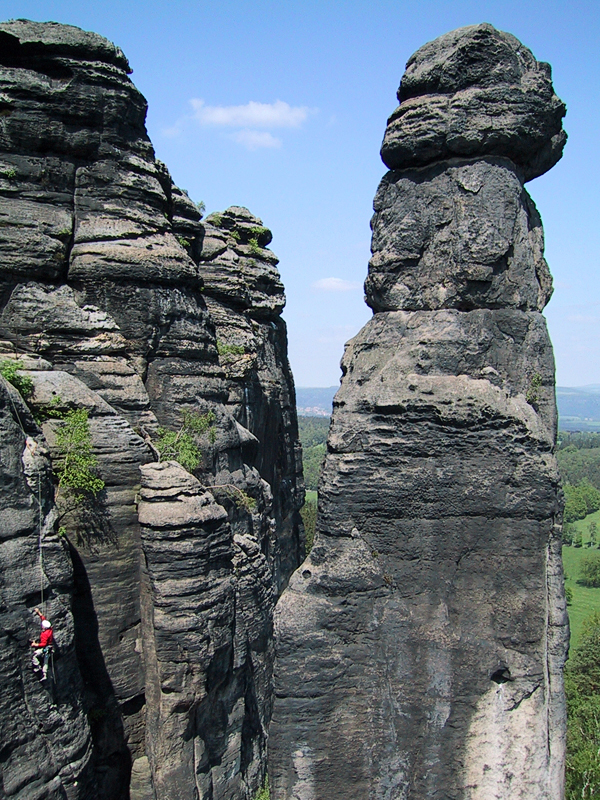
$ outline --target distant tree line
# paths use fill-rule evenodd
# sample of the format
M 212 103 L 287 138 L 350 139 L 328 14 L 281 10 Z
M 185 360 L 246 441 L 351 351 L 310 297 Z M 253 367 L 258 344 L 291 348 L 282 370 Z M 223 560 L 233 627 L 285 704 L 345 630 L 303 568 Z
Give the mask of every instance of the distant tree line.
M 570 445 L 558 451 L 557 456 L 561 476 L 564 484 L 577 485 L 587 479 L 596 489 L 600 490 L 600 447 L 588 448 L 579 448 L 574 445 Z
M 567 753 L 566 776 L 566 800 L 585 800 L 600 797 L 600 614 L 594 613 L 584 624 L 579 646 L 571 653 L 565 672 L 565 686 L 567 701 Z
M 570 448 L 581 449 L 593 449 L 600 448 L 600 432 L 561 431 L 559 431 L 557 445 L 557 450 L 565 450 Z
M 299 435 L 303 450 L 303 464 L 305 485 L 308 490 L 317 490 L 320 473 L 326 452 L 326 443 L 330 419 L 323 417 L 298 417 Z
M 565 493 L 565 511 L 564 518 L 566 523 L 571 523 L 583 519 L 589 514 L 600 509 L 600 433 L 580 432 L 566 432 L 560 431 L 557 449 L 557 459 Z
M 299 435 L 303 450 L 303 463 L 304 479 L 307 490 L 316 491 L 322 466 L 326 453 L 326 443 L 330 420 L 326 417 L 306 417 L 300 416 L 298 420 L 299 426 Z M 308 555 L 312 547 L 314 539 L 316 526 L 317 506 L 316 500 L 308 498 L 301 512 L 304 524 L 306 537 L 306 555 Z
M 566 787 L 566 800 L 586 800 L 600 796 L 600 615 L 595 613 L 585 622 L 579 646 L 571 652 L 565 673 L 568 717 Z M 568 432 L 560 431 L 557 445 L 557 457 L 565 494 L 565 508 L 563 532 L 564 543 L 582 547 L 582 529 L 573 523 L 600 509 L 600 433 L 588 432 Z M 600 554 L 593 551 L 582 559 L 577 583 L 590 588 L 600 587 Z M 588 525 L 588 547 L 595 547 L 598 541 L 598 524 L 591 520 Z
M 600 509 L 600 491 L 594 486 L 590 482 L 586 477 L 575 485 L 566 482 L 564 486 L 565 498 L 565 505 L 564 520 L 568 523 L 583 519 L 588 515 Z

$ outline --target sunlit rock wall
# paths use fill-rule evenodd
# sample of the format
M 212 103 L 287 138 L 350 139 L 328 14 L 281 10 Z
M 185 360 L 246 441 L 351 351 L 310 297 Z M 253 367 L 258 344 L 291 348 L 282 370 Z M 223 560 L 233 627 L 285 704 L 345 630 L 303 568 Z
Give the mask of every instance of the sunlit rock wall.
M 204 297 L 201 258 L 205 230 L 197 206 L 174 185 L 166 167 L 156 159 L 145 129 L 146 102 L 129 79 L 129 65 L 121 50 L 100 36 L 63 25 L 15 20 L 0 25 L 0 335 L 3 357 L 19 359 L 35 384 L 31 404 L 39 413 L 51 403 L 59 415 L 73 408 L 87 409 L 99 475 L 106 483 L 93 517 L 66 520 L 71 559 L 64 581 L 74 580 L 74 639 L 82 680 L 68 701 L 87 712 L 94 742 L 91 760 L 97 785 L 92 796 L 107 800 L 158 800 L 200 792 L 199 797 L 247 800 L 262 782 L 272 695 L 272 613 L 277 594 L 301 559 L 302 533 L 297 514 L 302 498 L 292 381 L 287 364 L 285 328 L 279 317 L 283 295 L 274 259 L 261 236 L 261 254 L 279 298 L 267 319 L 278 341 L 270 350 L 279 363 L 269 380 L 285 382 L 280 391 L 265 385 L 259 421 L 251 430 L 231 395 L 233 385 L 218 347 L 215 323 Z M 202 457 L 193 477 L 223 518 L 218 555 L 204 547 L 205 526 L 185 527 L 195 566 L 210 586 L 227 576 L 228 602 L 213 609 L 225 634 L 210 638 L 218 657 L 198 656 L 218 694 L 208 713 L 202 679 L 192 681 L 192 693 L 170 710 L 171 683 L 155 665 L 162 660 L 169 676 L 174 662 L 188 663 L 196 676 L 195 655 L 178 651 L 182 641 L 194 641 L 199 619 L 189 609 L 212 604 L 202 580 L 185 589 L 186 571 L 175 542 L 156 541 L 180 522 L 140 526 L 137 502 L 146 503 L 141 476 L 156 462 L 152 445 L 161 426 L 178 430 L 185 412 L 212 415 L 211 431 L 199 440 Z M 45 419 L 43 427 L 55 465 L 61 459 L 55 438 L 60 419 Z M 198 757 L 191 771 L 171 769 L 190 745 Z M 260 378 L 236 379 L 235 396 L 258 391 Z M 172 484 L 169 496 L 186 495 L 185 481 Z M 24 751 L 14 770 L 25 770 L 32 753 Z M 240 289 L 240 303 L 252 314 L 252 303 Z M 47 611 L 53 618 L 63 613 L 53 600 Z M 274 440 L 280 447 L 271 464 Z M 166 613 L 164 596 L 172 597 Z
M 549 169 L 560 157 L 566 136 L 560 127 L 565 107 L 553 93 L 549 65 L 540 63 L 514 37 L 485 24 L 456 30 L 424 46 L 410 59 L 398 93 L 400 105 L 389 119 L 381 154 L 390 171 L 383 177 L 374 202 L 372 257 L 365 289 L 374 317 L 346 347 L 319 490 L 318 533 L 311 554 L 289 582 L 276 611 L 276 697 L 270 744 L 271 795 L 278 800 L 345 800 L 349 798 L 561 799 L 563 795 L 565 716 L 562 676 L 568 638 L 560 549 L 562 502 L 555 456 L 556 418 L 553 353 L 542 312 L 551 292 L 540 218 L 522 183 Z

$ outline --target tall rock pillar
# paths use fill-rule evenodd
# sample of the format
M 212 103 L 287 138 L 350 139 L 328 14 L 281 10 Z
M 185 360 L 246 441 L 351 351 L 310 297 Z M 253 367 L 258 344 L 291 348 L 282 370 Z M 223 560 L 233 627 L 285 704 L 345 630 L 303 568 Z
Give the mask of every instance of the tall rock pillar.
M 554 452 L 556 425 L 553 353 L 541 311 L 552 294 L 540 218 L 523 185 L 558 162 L 566 137 L 560 124 L 566 108 L 553 92 L 549 65 L 540 62 L 512 36 L 485 24 L 459 29 L 423 46 L 409 61 L 399 91 L 400 106 L 389 119 L 381 154 L 389 169 L 375 197 L 372 252 L 365 292 L 375 316 L 346 347 L 319 493 L 318 533 L 312 553 L 291 579 L 277 609 L 276 703 L 270 737 L 273 796 L 279 800 L 385 800 L 434 798 L 558 800 L 562 797 L 565 717 L 562 678 L 568 635 L 560 555 L 561 496 Z

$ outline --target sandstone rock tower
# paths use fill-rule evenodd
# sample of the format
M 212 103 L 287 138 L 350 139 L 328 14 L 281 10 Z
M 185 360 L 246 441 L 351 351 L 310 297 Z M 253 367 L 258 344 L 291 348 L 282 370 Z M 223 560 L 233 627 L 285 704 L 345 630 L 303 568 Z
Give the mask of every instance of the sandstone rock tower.
M 273 610 L 278 594 L 301 559 L 303 535 L 299 511 L 303 497 L 294 392 L 288 361 L 285 324 L 279 316 L 285 301 L 268 230 L 244 208 L 222 216 L 249 233 L 229 257 L 227 234 L 221 249 L 205 231 L 200 212 L 156 158 L 145 128 L 146 102 L 129 78 L 126 56 L 105 38 L 70 26 L 15 20 L 0 25 L 0 361 L 17 360 L 34 389 L 28 403 L 38 422 L 4 378 L 0 378 L 1 499 L 0 504 L 0 627 L 3 640 L 0 673 L 0 795 L 78 800 L 250 800 L 263 781 L 272 698 Z M 70 409 L 88 413 L 92 449 L 105 487 L 88 515 L 75 510 L 59 523 L 50 468 L 61 461 L 56 437 Z M 39 604 L 53 621 L 60 654 L 53 696 L 32 673 L 29 639 L 36 635 L 30 611 Z M 197 443 L 202 456 L 188 473 L 176 460 L 155 460 L 160 428 L 180 432 L 185 413 L 213 421 Z
M 409 60 L 398 94 L 400 105 L 389 119 L 381 154 L 390 171 L 383 177 L 374 202 L 372 257 L 365 289 L 374 317 L 347 346 L 342 365 L 343 379 L 336 397 L 319 497 L 318 535 L 310 556 L 294 575 L 277 608 L 276 704 L 270 736 L 272 787 L 275 800 L 523 799 L 558 800 L 563 795 L 564 719 L 562 673 L 568 634 L 560 555 L 561 498 L 554 449 L 556 430 L 553 353 L 541 311 L 551 295 L 551 280 L 543 254 L 543 225 L 523 183 L 550 169 L 560 158 L 566 137 L 560 124 L 566 108 L 553 92 L 549 68 L 512 36 L 484 24 L 456 30 L 424 46 Z

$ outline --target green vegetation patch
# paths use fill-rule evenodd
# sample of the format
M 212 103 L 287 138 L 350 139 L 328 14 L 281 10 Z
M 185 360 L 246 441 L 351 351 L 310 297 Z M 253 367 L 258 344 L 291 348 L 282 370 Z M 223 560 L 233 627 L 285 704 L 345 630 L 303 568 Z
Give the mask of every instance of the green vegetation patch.
M 261 255 L 262 249 L 260 246 L 256 237 L 250 238 L 248 243 L 251 251 L 253 254 L 258 256 Z
M 583 586 L 594 588 L 600 588 L 600 554 L 596 551 L 591 551 L 584 554 L 580 561 L 578 581 Z
M 326 443 L 329 427 L 329 418 L 319 417 L 298 417 L 299 435 L 303 450 L 303 464 L 305 485 L 307 489 L 316 491 L 321 470 L 326 453 Z
M 78 540 L 100 538 L 106 533 L 107 527 L 105 510 L 99 496 L 105 487 L 105 482 L 99 476 L 97 470 L 97 459 L 93 452 L 88 411 L 84 407 L 67 411 L 56 432 L 56 447 L 60 456 L 54 466 L 55 478 L 57 482 L 55 498 L 59 512 L 59 522 L 64 523 L 58 529 L 58 535 L 65 536 L 69 529 L 76 532 Z
M 270 796 L 268 776 L 266 776 L 264 782 L 263 786 L 259 790 L 254 799 L 255 800 L 270 800 Z
M 245 347 L 240 345 L 228 344 L 218 339 L 216 343 L 218 353 L 221 357 L 226 356 L 245 355 Z
M 313 546 L 316 528 L 317 506 L 317 492 L 308 492 L 304 505 L 301 510 L 301 514 L 305 531 L 305 555 L 308 556 Z
M 216 437 L 216 431 L 214 426 L 215 416 L 212 411 L 205 414 L 184 409 L 179 429 L 175 430 L 162 427 L 158 430 L 159 437 L 154 444 L 159 453 L 161 460 L 175 460 L 189 472 L 193 472 L 200 465 L 202 454 L 197 439 L 203 434 L 208 432 L 212 443 Z
M 233 484 L 215 484 L 210 487 L 212 492 L 222 505 L 224 497 L 232 501 L 236 508 L 243 510 L 249 513 L 253 513 L 257 507 L 256 499 L 238 487 Z
M 69 410 L 66 414 L 65 418 L 58 428 L 56 435 L 56 445 L 61 457 L 61 462 L 56 471 L 57 481 L 57 496 L 68 494 L 74 504 L 79 505 L 86 495 L 96 496 L 105 486 L 105 482 L 96 475 L 97 460 L 92 451 L 92 445 L 89 421 L 88 410 L 83 408 Z
M 528 403 L 535 407 L 536 407 L 539 400 L 540 392 L 543 383 L 541 374 L 535 372 L 531 378 L 529 384 L 526 394 L 526 399 Z
M 591 433 L 585 434 L 574 434 L 568 437 L 561 433 L 561 442 L 566 445 L 557 450 L 557 458 L 562 479 L 564 483 L 576 486 L 587 480 L 591 485 L 600 490 L 600 434 Z M 574 443 L 580 441 L 594 445 L 587 447 L 579 447 Z
M 565 673 L 565 687 L 567 699 L 567 719 L 566 800 L 586 800 L 600 796 L 600 613 L 594 612 L 582 626 L 579 644 L 572 652 Z
M 0 361 L 0 374 L 12 385 L 18 390 L 24 400 L 30 398 L 34 390 L 34 386 L 32 381 L 28 376 L 24 376 L 18 373 L 24 368 L 22 362 L 15 359 L 7 359 Z
M 575 485 L 568 483 L 564 484 L 565 500 L 564 520 L 568 523 L 583 519 L 594 512 L 600 510 L 600 491 L 593 486 L 586 477 L 579 484 Z
M 598 552 L 590 545 L 590 523 L 600 524 L 600 510 L 582 520 L 572 523 L 575 538 L 580 537 L 581 546 L 563 546 L 562 550 L 563 562 L 565 573 L 565 589 L 572 595 L 568 609 L 571 631 L 571 647 L 577 647 L 584 621 L 593 614 L 600 611 L 600 588 L 585 585 L 581 582 L 582 574 L 582 563 L 586 562 L 590 556 Z

